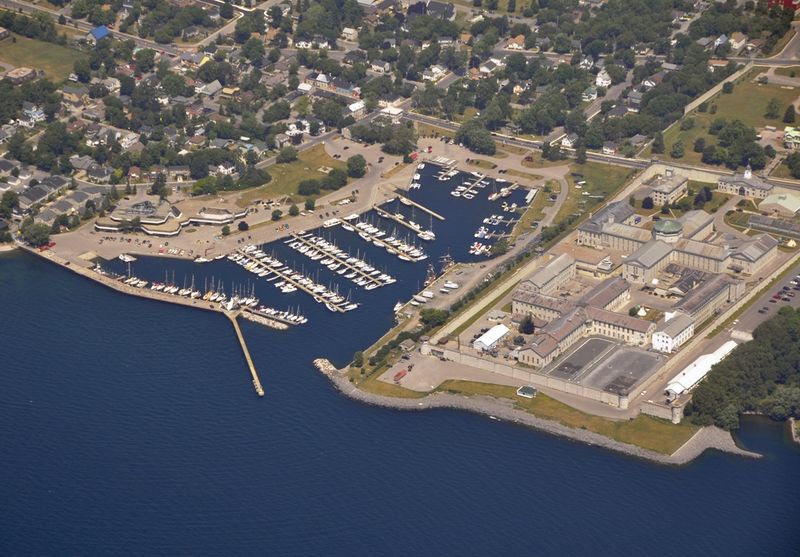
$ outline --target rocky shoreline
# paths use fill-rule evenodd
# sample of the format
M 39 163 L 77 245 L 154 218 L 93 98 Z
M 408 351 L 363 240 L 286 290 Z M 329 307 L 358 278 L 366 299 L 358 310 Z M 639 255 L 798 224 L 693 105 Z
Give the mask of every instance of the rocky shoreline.
M 464 410 L 531 427 L 555 435 L 591 445 L 595 445 L 636 457 L 668 465 L 683 465 L 690 462 L 709 449 L 714 449 L 724 452 L 750 458 L 761 458 L 760 454 L 741 449 L 735 443 L 729 432 L 715 427 L 704 427 L 672 455 L 667 455 L 611 439 L 602 435 L 586 430 L 571 428 L 557 422 L 540 418 L 528 413 L 514 408 L 512 401 L 483 396 L 465 396 L 446 393 L 436 393 L 417 399 L 390 397 L 367 392 L 356 387 L 329 362 L 324 359 L 318 359 L 313 362 L 321 372 L 328 377 L 338 390 L 347 397 L 368 404 L 402 410 L 417 411 L 440 408 Z

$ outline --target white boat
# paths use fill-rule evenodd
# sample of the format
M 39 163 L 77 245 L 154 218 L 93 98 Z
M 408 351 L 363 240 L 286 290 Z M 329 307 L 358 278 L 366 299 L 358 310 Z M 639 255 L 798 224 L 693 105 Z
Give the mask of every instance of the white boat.
M 403 305 L 399 300 L 395 305 L 393 309 L 394 312 L 396 313 L 402 309 Z
M 118 258 L 122 261 L 127 263 L 136 261 L 137 259 L 131 255 L 123 253 L 118 256 Z

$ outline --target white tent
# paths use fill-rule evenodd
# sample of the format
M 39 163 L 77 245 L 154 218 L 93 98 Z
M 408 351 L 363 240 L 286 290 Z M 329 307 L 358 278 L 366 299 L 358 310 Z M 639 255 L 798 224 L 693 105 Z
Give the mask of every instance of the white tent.
M 702 355 L 693 362 L 673 378 L 668 384 L 666 389 L 669 394 L 673 396 L 677 396 L 690 390 L 706 376 L 713 366 L 723 360 L 738 344 L 732 340 L 725 343 L 712 353 Z
M 473 342 L 473 346 L 475 349 L 487 351 L 492 349 L 495 344 L 500 340 L 509 332 L 509 328 L 503 324 L 499 324 L 490 329 Z

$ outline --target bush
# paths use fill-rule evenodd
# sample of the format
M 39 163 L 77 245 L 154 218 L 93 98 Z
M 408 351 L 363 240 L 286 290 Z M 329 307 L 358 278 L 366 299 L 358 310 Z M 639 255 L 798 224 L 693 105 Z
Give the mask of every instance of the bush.
M 277 163 L 288 163 L 297 160 L 298 156 L 298 152 L 295 148 L 290 146 L 286 146 L 281 149 L 278 154 L 276 158 Z
M 347 175 L 354 178 L 359 178 L 364 176 L 366 172 L 366 160 L 362 155 L 358 154 L 353 156 L 352 156 L 347 159 Z
M 223 236 L 226 236 L 230 234 L 230 228 L 228 225 L 224 225 L 221 231 L 221 232 Z
M 731 82 L 727 82 L 723 84 L 722 91 L 725 94 L 732 94 L 734 90 L 734 84 Z
M 318 180 L 312 179 L 308 179 L 300 182 L 298 186 L 298 194 L 305 196 L 315 195 L 320 193 L 320 184 Z

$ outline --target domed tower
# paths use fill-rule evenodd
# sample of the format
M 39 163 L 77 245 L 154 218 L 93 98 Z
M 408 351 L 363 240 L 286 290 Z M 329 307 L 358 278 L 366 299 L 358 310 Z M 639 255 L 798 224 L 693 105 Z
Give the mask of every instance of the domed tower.
M 673 219 L 664 219 L 654 223 L 653 230 L 653 235 L 654 239 L 663 241 L 667 243 L 675 243 L 683 236 L 683 226 L 680 221 Z

